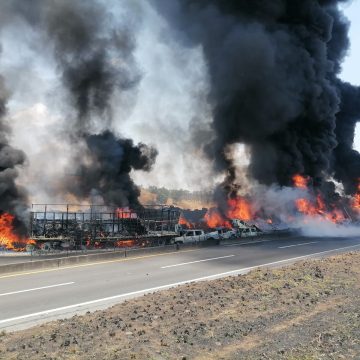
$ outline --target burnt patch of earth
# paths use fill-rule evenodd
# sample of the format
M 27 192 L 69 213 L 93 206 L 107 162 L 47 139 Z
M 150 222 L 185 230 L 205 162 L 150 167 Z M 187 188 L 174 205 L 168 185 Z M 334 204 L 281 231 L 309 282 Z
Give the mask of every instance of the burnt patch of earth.
M 211 281 L 190 284 L 126 301 L 109 309 L 67 319 L 55 321 L 18 332 L 0 334 L 0 359 L 190 359 L 360 359 L 360 253 L 354 252 L 321 260 L 304 261 L 284 268 L 257 270 L 248 274 Z

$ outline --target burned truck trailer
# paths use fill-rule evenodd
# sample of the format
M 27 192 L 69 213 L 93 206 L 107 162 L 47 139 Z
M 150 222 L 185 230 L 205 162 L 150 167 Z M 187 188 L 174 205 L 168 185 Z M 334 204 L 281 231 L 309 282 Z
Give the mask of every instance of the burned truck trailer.
M 130 246 L 153 246 L 167 244 L 177 234 L 180 209 L 171 206 L 161 205 L 146 205 L 135 209 L 123 208 L 118 208 L 101 205 L 54 204 L 53 204 L 33 204 L 30 214 L 30 238 L 40 246 L 45 243 L 50 244 L 57 244 L 63 247 L 70 247 L 83 248 L 115 246 L 119 247 Z

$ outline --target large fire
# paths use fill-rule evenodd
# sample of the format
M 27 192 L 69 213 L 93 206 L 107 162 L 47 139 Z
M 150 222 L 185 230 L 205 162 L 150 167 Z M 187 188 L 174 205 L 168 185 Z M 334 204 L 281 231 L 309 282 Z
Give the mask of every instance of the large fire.
M 186 219 L 183 215 L 182 213 L 179 218 L 179 219 L 178 223 L 183 226 L 189 229 L 194 228 L 194 224 L 193 224 Z
M 252 208 L 251 210 L 251 205 L 248 201 L 243 198 L 239 197 L 236 197 L 238 198 L 228 200 L 228 209 L 227 216 L 228 218 L 232 218 L 241 219 L 245 221 L 251 220 L 253 217 Z
M 14 233 L 14 228 L 13 224 L 14 220 L 14 216 L 8 213 L 4 213 L 0 215 L 0 247 L 10 250 L 21 251 L 25 249 L 27 243 L 33 243 L 30 239 L 22 238 Z
M 209 228 L 213 228 L 223 226 L 231 229 L 230 219 L 241 219 L 247 221 L 253 219 L 253 213 L 251 205 L 249 201 L 242 197 L 236 197 L 227 201 L 227 209 L 225 215 L 221 214 L 219 210 L 215 208 L 209 209 L 205 215 L 204 219 L 206 223 Z
M 122 208 L 117 208 L 116 210 L 116 214 L 117 218 L 122 219 L 137 218 L 137 214 L 129 209 L 129 207 L 126 207 Z
M 357 193 L 355 194 L 353 199 L 352 204 L 353 209 L 359 213 L 360 213 L 360 179 L 358 179 Z
M 339 204 L 329 204 L 325 202 L 322 194 L 318 191 L 314 189 L 309 189 L 310 178 L 296 173 L 292 178 L 294 187 L 300 189 L 302 193 L 295 201 L 295 208 L 297 212 L 303 215 L 305 221 L 311 217 L 314 218 L 335 223 L 340 223 L 347 219 L 343 210 L 339 208 Z M 231 227 L 230 219 L 240 219 L 244 221 L 259 220 L 259 215 L 263 212 L 259 208 L 256 212 L 252 203 L 248 198 L 238 197 L 227 200 L 227 208 L 223 213 L 217 208 L 212 208 L 208 210 L 204 218 L 206 225 L 210 228 L 221 227 L 219 226 Z M 359 191 L 355 196 L 353 202 L 353 208 L 360 212 L 360 180 L 359 183 Z M 297 217 L 295 213 L 287 213 L 288 222 L 292 222 L 296 221 Z M 279 214 L 267 214 L 265 221 L 269 224 L 273 224 L 272 216 L 276 216 Z
M 295 174 L 292 178 L 294 186 L 298 188 L 307 189 L 309 179 L 306 177 L 299 174 Z
M 319 192 L 314 200 L 310 200 L 306 198 L 300 198 L 295 200 L 295 204 L 298 211 L 308 217 L 316 217 L 336 223 L 342 222 L 346 219 L 342 210 L 338 209 L 334 206 L 330 209 L 328 209 L 322 196 Z M 307 190 L 308 178 L 298 174 L 293 176 L 294 186 L 302 189 Z

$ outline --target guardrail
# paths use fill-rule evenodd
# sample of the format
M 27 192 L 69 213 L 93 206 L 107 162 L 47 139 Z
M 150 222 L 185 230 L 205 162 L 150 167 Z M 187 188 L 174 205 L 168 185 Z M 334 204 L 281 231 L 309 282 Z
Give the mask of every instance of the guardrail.
M 168 252 L 175 252 L 183 249 L 194 248 L 205 246 L 211 246 L 214 244 L 197 243 L 192 244 L 168 245 L 155 247 L 131 249 L 124 249 L 113 251 L 91 254 L 88 253 L 80 255 L 47 259 L 22 262 L 0 265 L 0 275 L 4 274 L 15 273 L 45 269 L 51 269 L 70 266 L 93 263 L 97 263 L 105 261 L 110 261 L 114 259 L 128 258 L 132 258 L 145 255 L 160 254 Z
M 180 250 L 205 247 L 218 245 L 219 241 L 215 240 L 211 241 L 208 240 L 195 243 L 187 244 L 166 245 L 153 247 L 149 247 L 130 249 L 113 249 L 96 253 L 91 253 L 88 251 L 79 255 L 77 254 L 65 253 L 58 257 L 38 260 L 34 260 L 35 257 L 30 257 L 30 260 L 2 265 L 0 265 L 0 275 L 18 272 L 31 271 L 42 269 L 51 269 L 70 266 L 107 261 L 114 259 L 129 258 L 154 254 L 154 255 L 169 252 L 175 252 Z M 239 244 L 253 242 L 255 243 L 264 239 L 264 237 L 275 238 L 273 237 L 284 238 L 289 237 L 290 234 L 280 233 L 278 234 L 265 234 L 261 236 L 235 239 L 233 240 L 221 240 L 221 244 L 235 243 Z M 52 257 L 57 255 L 53 254 Z

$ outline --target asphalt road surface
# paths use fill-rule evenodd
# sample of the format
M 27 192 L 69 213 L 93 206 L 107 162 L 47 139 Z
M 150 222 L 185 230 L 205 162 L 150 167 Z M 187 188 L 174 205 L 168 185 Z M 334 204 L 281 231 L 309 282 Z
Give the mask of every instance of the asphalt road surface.
M 285 265 L 309 257 L 329 256 L 340 252 L 360 250 L 360 238 L 325 238 L 294 237 L 286 239 L 264 239 L 244 244 L 223 245 L 206 248 L 199 248 L 157 255 L 148 255 L 131 258 L 105 261 L 95 264 L 84 264 L 66 268 L 42 270 L 18 274 L 0 275 L 0 329 L 10 331 L 28 327 L 57 318 L 62 318 L 104 308 L 127 299 L 193 281 L 203 281 L 231 275 L 245 273 L 258 266 L 269 267 Z

